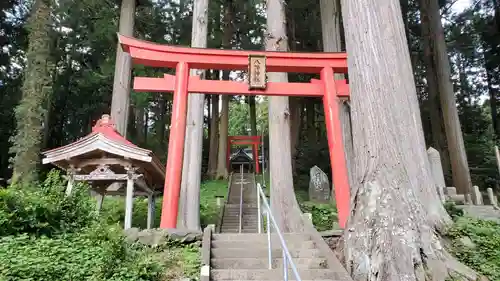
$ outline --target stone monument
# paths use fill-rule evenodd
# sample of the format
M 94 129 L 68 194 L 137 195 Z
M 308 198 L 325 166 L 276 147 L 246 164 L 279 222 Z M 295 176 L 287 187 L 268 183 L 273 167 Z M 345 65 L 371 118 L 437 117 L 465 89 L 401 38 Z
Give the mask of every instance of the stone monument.
M 316 202 L 325 203 L 329 203 L 331 198 L 331 193 L 329 181 L 328 177 L 319 167 L 315 166 L 310 169 L 309 195 L 309 200 Z

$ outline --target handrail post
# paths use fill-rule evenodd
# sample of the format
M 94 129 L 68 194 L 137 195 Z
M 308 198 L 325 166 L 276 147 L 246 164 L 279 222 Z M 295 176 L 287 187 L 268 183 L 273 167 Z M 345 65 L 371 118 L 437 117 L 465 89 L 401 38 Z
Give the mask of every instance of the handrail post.
M 287 261 L 288 256 L 287 258 L 284 248 L 282 252 L 283 256 L 283 263 L 284 277 L 284 281 L 288 281 L 288 273 L 287 266 L 288 268 Z
M 268 209 L 266 213 L 266 226 L 268 245 L 268 268 L 271 269 L 272 269 L 272 252 L 271 235 L 271 231 L 270 226 L 271 228 L 270 217 L 270 210 Z
M 254 183 L 256 187 L 257 199 L 257 203 L 258 215 L 257 220 L 258 218 L 258 232 L 259 234 L 262 233 L 262 221 L 261 223 L 262 218 L 261 207 L 261 198 L 259 192 L 259 187 L 257 183 L 255 181 L 255 175 L 254 178 Z
M 243 178 L 244 180 L 243 173 L 243 165 L 240 165 L 240 198 L 239 215 L 239 233 L 243 232 L 242 231 L 242 218 L 243 200 Z
M 257 188 L 260 196 L 264 205 L 266 217 L 266 228 L 268 243 L 268 268 L 272 270 L 272 255 L 271 232 L 271 223 L 274 228 L 276 233 L 279 240 L 283 255 L 284 279 L 286 281 L 288 280 L 288 267 L 289 265 L 294 276 L 296 281 L 301 281 L 297 268 L 292 259 L 285 240 L 284 236 L 281 231 L 273 215 L 268 201 L 262 189 L 260 184 L 257 184 Z

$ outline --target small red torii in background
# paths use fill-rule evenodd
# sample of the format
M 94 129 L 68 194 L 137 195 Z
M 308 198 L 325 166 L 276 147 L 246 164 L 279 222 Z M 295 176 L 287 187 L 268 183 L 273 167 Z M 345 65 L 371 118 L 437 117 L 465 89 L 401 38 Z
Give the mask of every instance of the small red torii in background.
M 119 41 L 124 51 L 129 53 L 133 63 L 153 67 L 176 68 L 176 75 L 166 75 L 162 78 L 134 77 L 134 90 L 141 92 L 173 92 L 173 109 L 172 113 L 161 220 L 160 228 L 176 228 L 183 161 L 188 93 L 260 95 L 321 97 L 323 100 L 332 174 L 332 184 L 335 188 L 335 196 L 338 210 L 339 226 L 344 228 L 349 215 L 350 191 L 342 135 L 342 128 L 339 118 L 339 98 L 349 98 L 349 89 L 346 80 L 334 80 L 334 73 L 347 73 L 347 53 L 297 53 L 209 49 L 178 47 L 157 44 L 119 35 Z M 264 58 L 263 71 L 257 70 L 259 78 L 250 79 L 250 84 L 265 77 L 266 72 L 320 73 L 320 80 L 313 79 L 310 83 L 293 83 L 269 82 L 260 88 L 251 87 L 246 83 L 232 81 L 202 80 L 196 76 L 189 76 L 189 69 L 208 69 L 249 71 L 252 57 Z
M 258 155 L 259 157 L 259 145 L 261 142 L 261 137 L 259 136 L 228 136 L 227 145 L 227 154 L 226 167 L 230 167 L 230 160 L 231 146 L 234 145 L 252 145 L 252 151 L 255 168 L 255 172 L 260 175 L 260 169 Z

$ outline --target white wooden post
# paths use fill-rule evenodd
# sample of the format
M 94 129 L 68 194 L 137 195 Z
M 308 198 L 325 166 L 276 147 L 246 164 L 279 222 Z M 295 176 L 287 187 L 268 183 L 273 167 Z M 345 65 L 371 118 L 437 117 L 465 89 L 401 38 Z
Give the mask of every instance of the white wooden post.
M 97 207 L 96 205 L 97 213 L 99 214 L 102 208 L 103 202 L 105 195 L 103 194 L 98 193 L 96 196 L 97 204 L 96 203 Z
M 127 180 L 126 193 L 125 217 L 124 224 L 124 229 L 128 229 L 132 227 L 132 221 L 133 203 L 134 187 L 134 183 L 133 176 L 131 172 L 129 172 L 129 175 Z
M 153 194 L 149 194 L 151 195 L 148 195 L 148 205 L 147 224 L 147 229 L 150 229 L 154 227 L 155 213 L 155 197 Z
M 72 192 L 72 191 L 74 184 L 75 180 L 74 182 L 75 169 L 73 165 L 71 165 L 67 171 L 67 175 L 68 179 L 66 191 L 66 196 L 69 196 Z
M 69 172 L 71 173 L 68 176 L 68 180 L 67 184 L 66 193 L 67 196 L 71 195 L 72 190 L 74 185 L 74 178 L 73 173 Z

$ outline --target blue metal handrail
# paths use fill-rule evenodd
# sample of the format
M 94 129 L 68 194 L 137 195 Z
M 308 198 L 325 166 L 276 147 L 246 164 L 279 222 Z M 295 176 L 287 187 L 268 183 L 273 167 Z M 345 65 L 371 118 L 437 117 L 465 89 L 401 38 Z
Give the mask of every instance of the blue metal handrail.
M 288 265 L 291 269 L 296 281 L 302 281 L 299 275 L 297 268 L 292 259 L 284 238 L 273 215 L 269 204 L 260 184 L 261 183 L 257 183 L 258 201 L 262 200 L 265 209 L 266 217 L 266 228 L 268 244 L 268 265 L 269 269 L 272 269 L 272 256 L 271 233 L 271 225 L 275 230 L 280 242 L 283 254 L 283 259 L 284 281 L 288 281 Z M 259 208 L 259 216 L 261 215 L 261 211 Z M 260 207 L 261 204 L 257 205 Z

